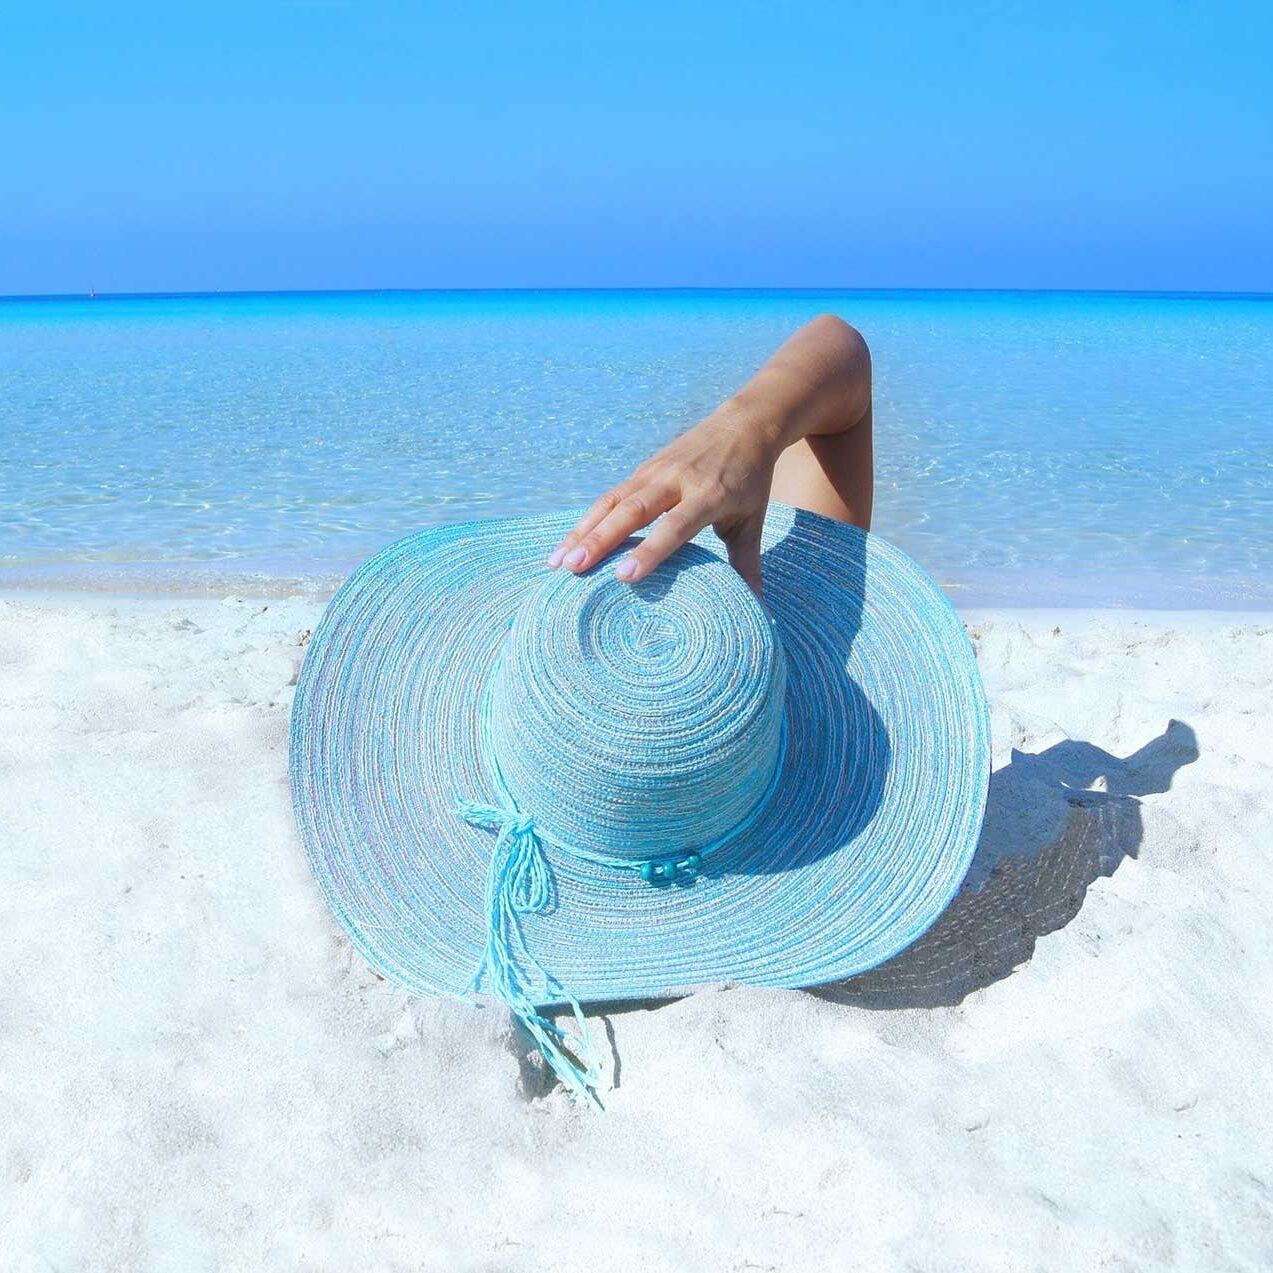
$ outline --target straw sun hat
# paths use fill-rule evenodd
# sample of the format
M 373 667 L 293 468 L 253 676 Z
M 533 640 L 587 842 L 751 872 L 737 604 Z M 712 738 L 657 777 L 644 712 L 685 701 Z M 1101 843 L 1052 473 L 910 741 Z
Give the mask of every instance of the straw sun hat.
M 432 528 L 388 547 L 361 566 L 338 591 L 313 634 L 299 680 L 292 717 L 291 778 L 297 824 L 318 885 L 361 956 L 390 981 L 418 993 L 493 996 L 510 1006 L 569 1090 L 595 1103 L 599 1069 L 580 1002 L 674 996 L 722 980 L 794 988 L 837 981 L 877 965 L 914 941 L 941 913 L 963 880 L 979 834 L 989 773 L 987 708 L 972 649 L 949 602 L 915 562 L 880 538 L 817 515 L 773 503 L 765 520 L 763 606 L 726 562 L 724 546 L 707 530 L 635 586 L 620 581 L 606 562 L 579 576 L 543 567 L 544 556 L 577 521 L 576 512 Z M 578 1032 L 566 1031 L 545 1008 L 571 1007 Z

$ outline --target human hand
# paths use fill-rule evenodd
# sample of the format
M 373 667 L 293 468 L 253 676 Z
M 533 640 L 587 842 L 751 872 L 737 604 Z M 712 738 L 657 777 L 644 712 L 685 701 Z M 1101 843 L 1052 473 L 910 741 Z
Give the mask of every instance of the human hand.
M 726 546 L 730 563 L 759 596 L 762 588 L 760 558 L 761 537 L 775 463 L 784 446 L 779 425 L 731 401 L 643 463 L 628 479 L 600 496 L 548 557 L 549 568 L 564 566 L 576 573 L 588 569 L 629 537 L 662 516 L 655 529 L 617 563 L 616 576 L 627 582 L 637 582 L 710 523 Z

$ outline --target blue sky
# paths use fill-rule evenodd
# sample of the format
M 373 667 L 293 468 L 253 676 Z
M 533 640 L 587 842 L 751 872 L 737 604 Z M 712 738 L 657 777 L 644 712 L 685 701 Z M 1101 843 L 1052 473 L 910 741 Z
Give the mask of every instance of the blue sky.
M 936 286 L 1273 290 L 1273 6 L 1251 4 L 1107 3 L 1014 4 L 822 3 L 443 5 L 357 0 L 258 0 L 252 4 L 15 4 L 6 5 L 0 49 L 0 292 L 476 286 Z

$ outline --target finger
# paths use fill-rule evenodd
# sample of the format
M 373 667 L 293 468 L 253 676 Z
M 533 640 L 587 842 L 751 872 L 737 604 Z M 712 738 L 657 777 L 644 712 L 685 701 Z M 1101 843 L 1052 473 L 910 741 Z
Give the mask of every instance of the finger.
M 564 556 L 564 565 L 577 572 L 586 569 L 600 560 L 636 531 L 650 524 L 657 517 L 675 505 L 679 497 L 674 489 L 646 487 L 626 496 L 589 532 Z
M 562 539 L 547 559 L 547 565 L 554 570 L 561 565 L 567 553 L 575 547 L 581 538 L 585 535 L 616 507 L 629 490 L 629 483 L 625 482 L 611 489 L 596 500 L 568 533 Z
M 730 564 L 751 588 L 759 600 L 763 595 L 763 585 L 761 567 L 761 549 L 763 521 L 751 519 L 739 526 L 727 529 L 721 536 L 725 542 Z
M 634 583 L 646 577 L 656 567 L 707 525 L 712 516 L 705 506 L 689 504 L 682 502 L 671 509 L 640 544 L 624 556 L 616 568 L 616 574 L 626 582 Z

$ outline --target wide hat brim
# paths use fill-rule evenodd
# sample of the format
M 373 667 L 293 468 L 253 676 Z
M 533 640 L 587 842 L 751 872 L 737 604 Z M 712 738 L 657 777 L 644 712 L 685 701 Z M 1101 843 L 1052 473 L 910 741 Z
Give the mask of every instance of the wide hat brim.
M 973 649 L 948 599 L 914 561 L 879 537 L 806 511 L 771 504 L 763 538 L 764 600 L 786 651 L 786 746 L 782 772 L 764 807 L 746 831 L 709 856 L 693 882 L 659 889 L 626 872 L 549 851 L 557 903 L 525 921 L 525 940 L 536 961 L 584 1002 L 670 996 L 722 981 L 798 988 L 838 981 L 876 966 L 915 941 L 941 914 L 967 873 L 981 824 L 990 770 L 988 711 Z M 337 592 L 310 639 L 293 707 L 290 764 L 295 816 L 317 883 L 353 944 L 373 969 L 414 993 L 464 994 L 481 964 L 488 936 L 483 899 L 494 836 L 456 816 L 459 801 L 494 799 L 479 726 L 479 701 L 510 623 L 543 582 L 544 558 L 580 516 L 574 512 L 435 527 L 391 545 L 362 565 Z M 524 981 L 541 1004 L 560 1000 L 532 968 Z M 722 558 L 725 546 L 707 530 L 694 542 Z

